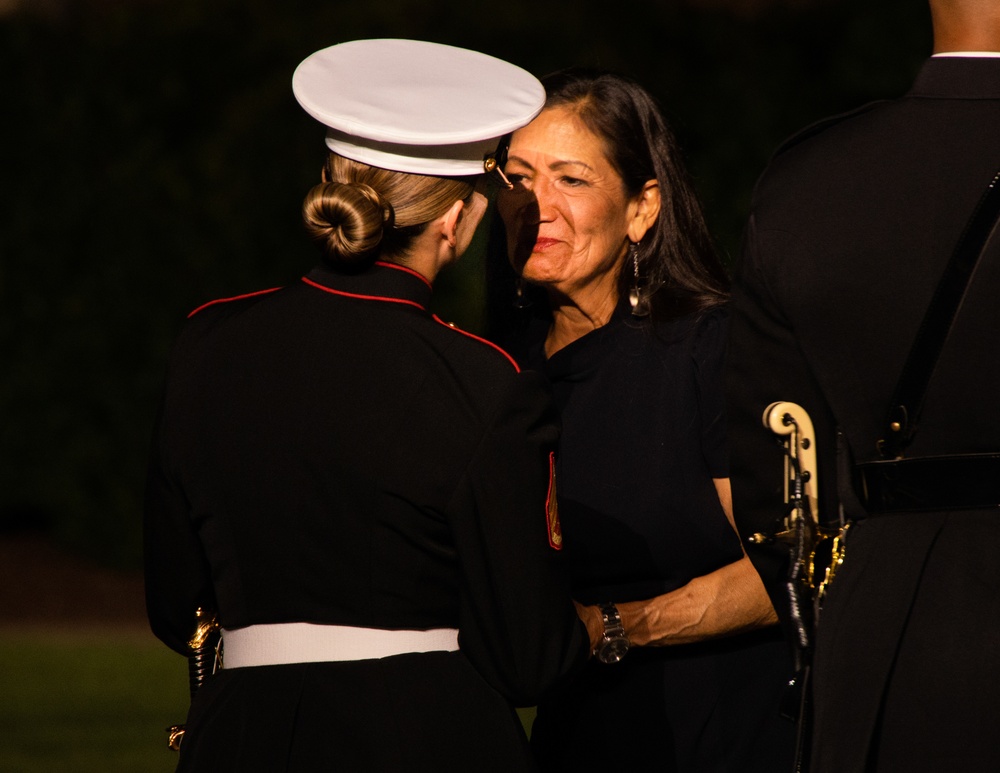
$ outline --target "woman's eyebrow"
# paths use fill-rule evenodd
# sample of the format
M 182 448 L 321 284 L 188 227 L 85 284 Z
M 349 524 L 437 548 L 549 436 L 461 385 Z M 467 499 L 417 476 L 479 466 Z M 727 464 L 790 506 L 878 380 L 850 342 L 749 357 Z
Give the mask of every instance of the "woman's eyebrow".
M 549 168 L 553 170 L 561 169 L 567 166 L 579 166 L 591 172 L 595 171 L 590 165 L 583 161 L 570 159 L 565 160 L 555 161 L 549 164 Z
M 578 166 L 592 172 L 595 171 L 590 165 L 583 161 L 571 159 L 553 161 L 548 164 L 548 168 L 552 170 L 559 170 L 567 166 Z M 536 169 L 533 165 L 524 159 L 516 155 L 508 155 L 508 163 L 515 162 L 531 170 Z
M 508 155 L 507 163 L 515 162 L 527 168 L 533 170 L 534 166 L 524 159 L 518 156 L 514 155 Z

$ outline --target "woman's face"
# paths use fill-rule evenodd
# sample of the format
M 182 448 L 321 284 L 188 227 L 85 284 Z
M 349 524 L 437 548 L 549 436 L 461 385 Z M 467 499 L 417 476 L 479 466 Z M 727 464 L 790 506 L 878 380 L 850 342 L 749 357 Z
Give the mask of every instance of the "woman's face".
M 605 155 L 604 143 L 582 123 L 572 110 L 563 106 L 545 109 L 533 122 L 513 134 L 505 171 L 514 187 L 498 195 L 498 210 L 507 230 L 508 256 L 515 269 L 527 280 L 574 299 L 580 292 L 592 292 L 596 286 L 615 288 L 619 267 L 627 250 L 629 227 L 636 215 L 636 201 L 628 197 L 622 180 Z

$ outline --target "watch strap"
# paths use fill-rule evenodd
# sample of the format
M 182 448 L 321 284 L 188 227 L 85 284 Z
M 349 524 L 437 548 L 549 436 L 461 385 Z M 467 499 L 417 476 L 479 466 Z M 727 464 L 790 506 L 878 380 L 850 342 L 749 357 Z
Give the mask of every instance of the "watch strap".
M 603 603 L 598 605 L 598 607 L 601 613 L 604 626 L 604 639 L 614 638 L 620 636 L 624 636 L 624 629 L 619 611 L 614 603 Z

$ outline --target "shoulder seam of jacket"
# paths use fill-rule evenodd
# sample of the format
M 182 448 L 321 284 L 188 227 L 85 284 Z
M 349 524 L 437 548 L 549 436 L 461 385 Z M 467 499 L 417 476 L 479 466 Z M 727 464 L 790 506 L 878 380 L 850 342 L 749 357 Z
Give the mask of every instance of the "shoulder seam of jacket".
M 434 320 L 443 326 L 467 337 L 495 350 L 506 358 L 514 368 L 516 372 L 520 373 L 521 369 L 515 359 L 506 351 L 495 343 L 457 327 L 453 324 L 444 322 L 436 315 L 432 315 Z
M 281 286 L 225 298 L 218 299 L 210 301 L 199 306 L 190 312 L 186 317 L 190 319 L 203 310 L 214 305 L 231 302 L 258 296 L 274 292 L 281 289 Z
M 827 129 L 844 121 L 868 111 L 891 100 L 875 100 L 845 112 L 825 117 L 808 125 L 791 135 L 779 144 L 773 155 L 775 157 L 806 140 L 821 133 Z

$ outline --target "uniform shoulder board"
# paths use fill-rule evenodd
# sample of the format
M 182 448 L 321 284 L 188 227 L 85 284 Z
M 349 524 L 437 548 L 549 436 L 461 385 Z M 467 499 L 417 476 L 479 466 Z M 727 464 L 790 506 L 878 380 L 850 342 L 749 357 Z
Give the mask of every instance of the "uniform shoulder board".
M 187 318 L 189 319 L 205 309 L 217 305 L 247 299 L 271 293 L 281 289 L 281 287 L 276 287 L 268 289 L 253 292 L 231 297 L 213 300 L 203 304 L 188 313 Z
M 515 359 L 504 349 L 491 341 L 461 329 L 454 324 L 445 322 L 436 315 L 432 315 L 433 319 L 440 324 L 470 339 L 478 342 L 495 351 L 501 355 L 512 365 L 516 372 L 520 373 L 521 369 Z

